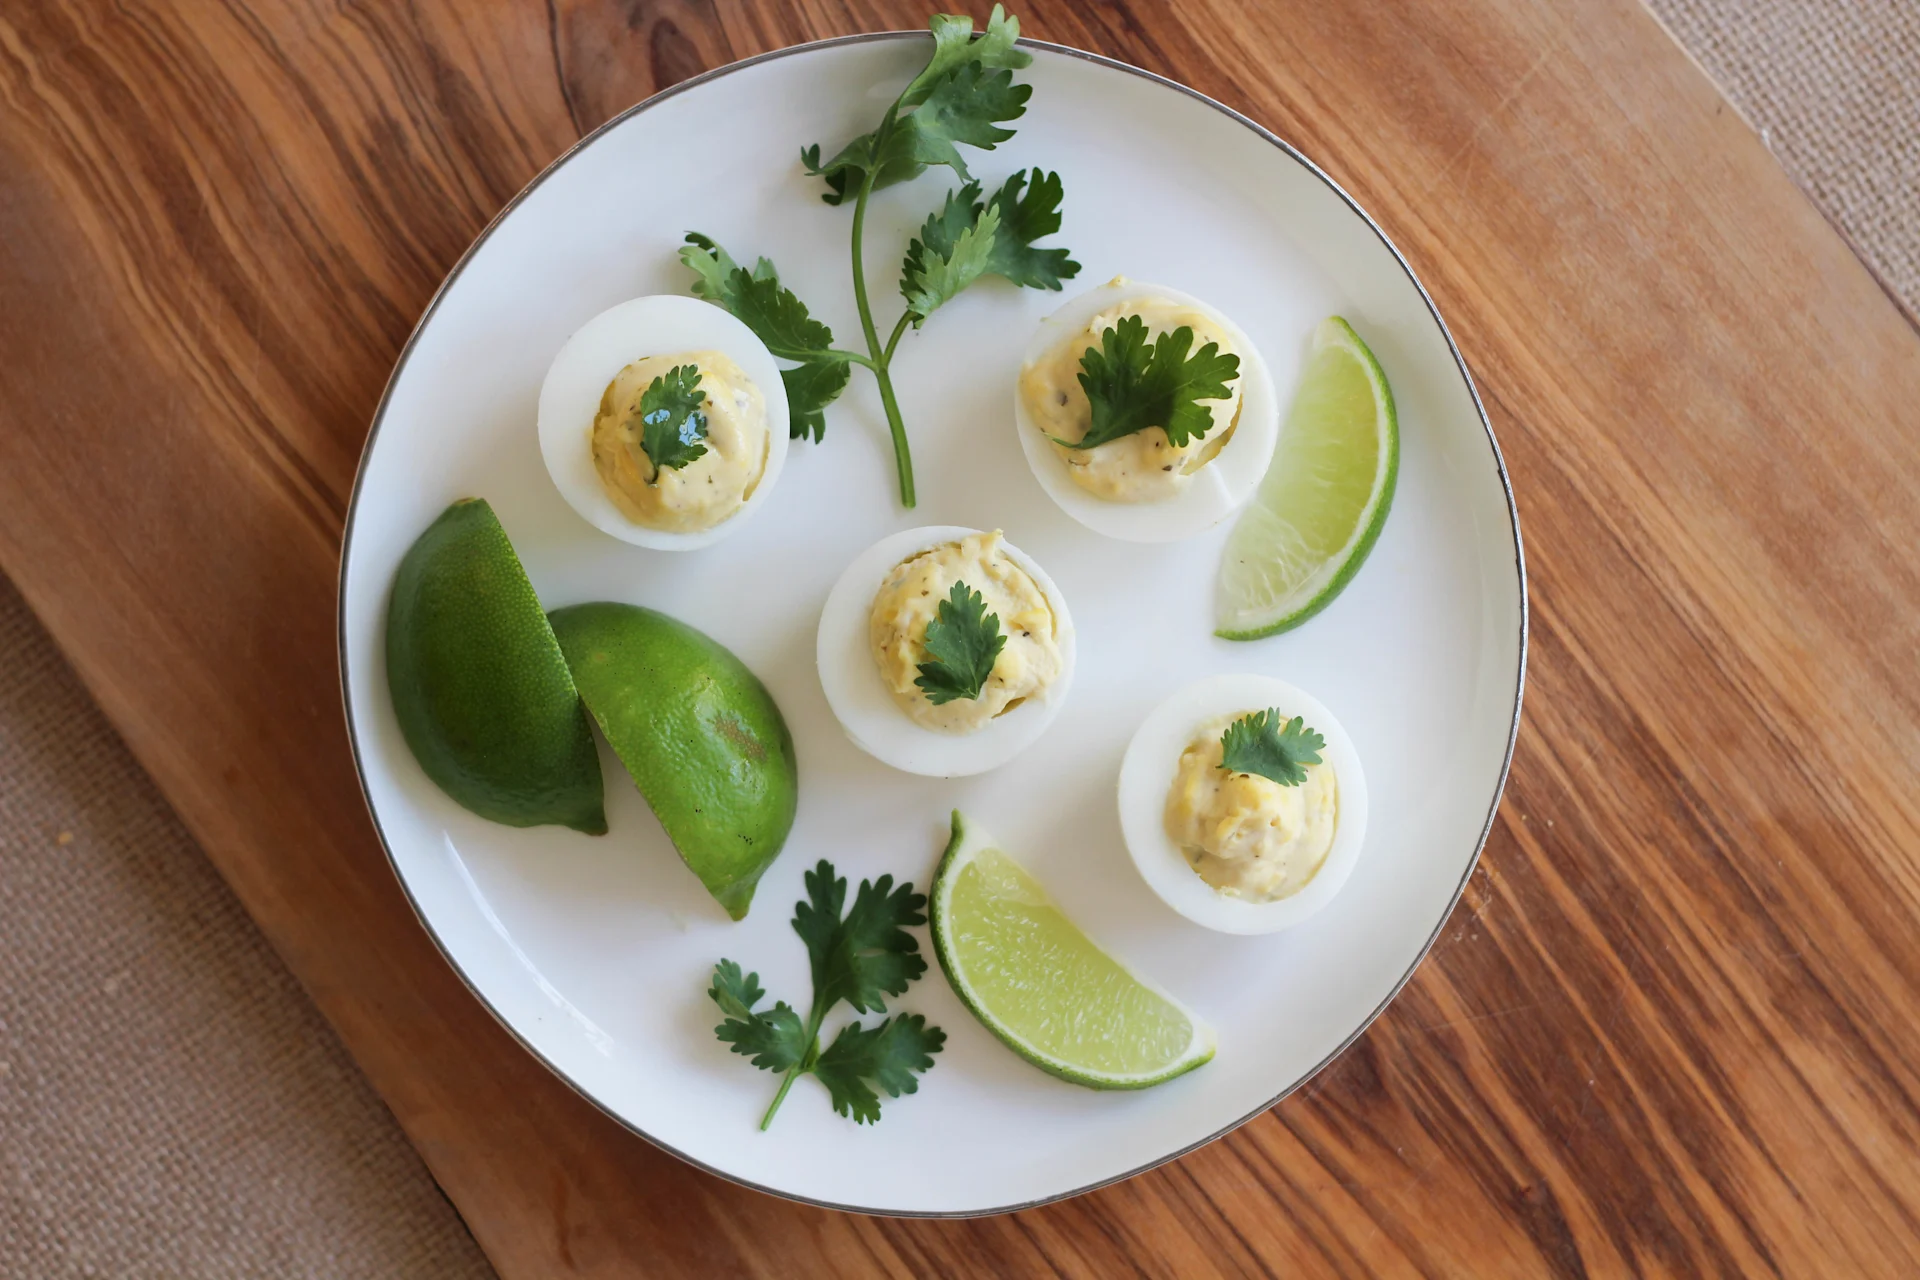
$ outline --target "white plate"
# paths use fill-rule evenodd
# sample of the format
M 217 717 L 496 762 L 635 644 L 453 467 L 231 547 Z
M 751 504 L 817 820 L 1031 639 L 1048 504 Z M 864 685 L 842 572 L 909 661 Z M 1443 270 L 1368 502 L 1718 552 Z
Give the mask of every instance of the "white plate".
M 1326 175 L 1251 122 L 1167 80 L 1076 51 L 1034 44 L 1033 98 L 1014 142 L 967 160 L 988 184 L 1035 163 L 1063 174 L 1064 244 L 1084 266 L 1076 288 L 1123 273 L 1191 291 L 1232 317 L 1264 351 L 1280 396 L 1290 394 L 1314 323 L 1338 311 L 1368 340 L 1394 385 L 1404 441 L 1397 499 L 1369 563 L 1335 604 L 1297 631 L 1256 643 L 1210 637 L 1213 572 L 1229 523 L 1189 542 L 1139 547 L 1090 534 L 1048 500 L 1024 464 L 1007 405 L 1027 335 L 1061 295 L 982 282 L 904 340 L 895 368 L 920 483 L 920 509 L 902 511 L 873 380 L 858 370 L 820 445 L 795 443 L 783 482 L 749 527 L 697 554 L 652 553 L 603 536 L 566 506 L 542 468 L 534 419 L 541 374 L 577 325 L 625 297 L 689 289 L 675 254 L 685 230 L 704 230 L 744 261 L 765 253 L 846 346 L 859 334 L 847 279 L 848 210 L 826 207 L 796 161 L 802 144 L 838 145 L 866 128 L 924 59 L 924 34 L 830 40 L 740 63 L 675 87 L 596 131 L 517 196 L 454 269 L 403 353 L 371 430 L 350 513 L 341 581 L 341 658 L 350 730 L 370 808 L 403 886 L 448 959 L 501 1021 L 560 1076 L 635 1132 L 712 1171 L 771 1192 L 837 1207 L 900 1214 L 983 1214 L 1071 1195 L 1148 1168 L 1236 1127 L 1306 1080 L 1355 1037 L 1406 981 L 1456 901 L 1493 817 L 1517 725 L 1527 621 L 1518 526 L 1499 453 L 1449 334 L 1396 250 Z M 762 676 L 791 724 L 803 780 L 796 828 L 742 924 L 730 924 L 684 867 L 611 753 L 603 750 L 611 834 L 506 829 L 467 814 L 430 784 L 404 746 L 385 688 L 383 613 L 394 568 L 411 542 L 448 503 L 467 494 L 490 499 L 548 607 L 604 598 L 652 605 L 711 633 Z M 1093 1093 L 1033 1070 L 974 1022 L 934 969 L 900 1003 L 946 1028 L 950 1040 L 916 1095 L 886 1102 L 881 1124 L 860 1128 L 834 1114 L 814 1081 L 799 1082 L 769 1133 L 754 1128 L 775 1083 L 713 1038 L 707 974 L 720 957 L 736 958 L 790 1003 L 809 1000 L 805 951 L 788 923 L 804 869 L 824 855 L 855 880 L 888 871 L 926 887 L 956 805 L 998 834 L 1092 936 L 1193 1006 L 1220 1031 L 1214 1063 L 1139 1095 Z M 1079 672 L 1060 719 L 1014 766 L 953 782 L 899 774 L 853 747 L 832 719 L 815 673 L 815 621 L 826 593 L 850 558 L 888 532 L 937 522 L 1001 529 L 1054 574 L 1079 623 Z M 1288 933 L 1240 939 L 1198 928 L 1158 902 L 1128 861 L 1111 797 L 1132 730 L 1169 690 L 1232 669 L 1283 676 L 1335 710 L 1363 757 L 1373 796 L 1367 846 L 1349 883 L 1328 909 Z M 912 231 L 949 186 L 941 170 L 875 197 L 867 227 L 869 277 L 882 316 L 893 315 L 898 262 Z

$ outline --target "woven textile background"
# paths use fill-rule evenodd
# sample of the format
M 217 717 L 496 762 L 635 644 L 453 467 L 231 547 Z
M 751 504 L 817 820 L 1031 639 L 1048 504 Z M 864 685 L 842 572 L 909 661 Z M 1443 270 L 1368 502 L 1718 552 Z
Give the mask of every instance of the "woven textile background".
M 490 1277 L 486 1261 L 350 1058 L 78 683 L 11 585 L 0 578 L 0 1277 L 365 1277 Z
M 1920 316 L 1920 0 L 1648 0 L 1649 6 L 1764 137 L 1776 155 L 1912 317 Z
M 490 1275 L 484 1258 L 345 1052 L 90 701 L 11 587 L 0 579 L 0 1277 L 473 1277 Z M 1654 10 L 1715 78 L 1911 315 L 1920 311 L 1920 0 L 1650 0 Z

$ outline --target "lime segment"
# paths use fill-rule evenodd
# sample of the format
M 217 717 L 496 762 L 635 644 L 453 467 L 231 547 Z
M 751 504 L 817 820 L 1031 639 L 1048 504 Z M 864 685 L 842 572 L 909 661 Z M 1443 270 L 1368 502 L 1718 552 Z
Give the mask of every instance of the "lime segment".
M 796 816 L 798 782 L 793 742 L 784 719 L 764 685 L 733 653 L 703 633 L 660 612 L 632 605 L 604 602 L 565 607 L 549 615 L 552 628 L 585 704 L 686 863 L 734 921 L 746 916 L 759 879 L 781 850 Z
M 1318 327 L 1269 472 L 1229 536 L 1217 581 L 1216 635 L 1233 640 L 1257 639 L 1296 627 L 1327 606 L 1353 577 L 1374 545 L 1391 505 L 1399 463 L 1399 434 L 1392 392 L 1373 354 L 1345 320 L 1335 315 Z
M 1208 1062 L 1214 1054 L 1214 1033 L 1195 1014 L 1137 977 L 1091 942 L 1055 905 L 1038 883 L 986 834 L 954 812 L 952 839 L 936 875 L 929 916 L 936 954 L 956 994 L 991 1032 L 1035 1066 L 1073 1082 L 1097 1089 L 1137 1089 L 1160 1083 Z
M 397 570 L 389 601 L 386 641 L 387 675 L 396 718 L 408 745 L 429 778 L 461 805 L 489 820 L 519 827 L 553 823 L 596 835 L 606 832 L 601 772 L 587 717 L 558 644 L 507 535 L 487 502 L 473 498 L 454 503 L 412 545 Z

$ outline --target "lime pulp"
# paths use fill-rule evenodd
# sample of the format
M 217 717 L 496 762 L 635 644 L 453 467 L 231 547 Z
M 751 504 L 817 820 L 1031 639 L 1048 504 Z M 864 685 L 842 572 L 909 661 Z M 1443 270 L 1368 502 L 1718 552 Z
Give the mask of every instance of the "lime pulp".
M 1194 1013 L 1136 976 L 1090 941 L 1055 905 L 1038 883 L 985 833 L 954 812 L 952 839 L 936 875 L 929 913 L 936 954 L 955 992 L 987 1029 L 1032 1064 L 1064 1079 L 1096 1089 L 1139 1089 L 1169 1080 L 1209 1061 L 1214 1054 L 1214 1033 Z
M 1345 320 L 1335 315 L 1318 327 L 1270 469 L 1229 536 L 1217 579 L 1216 635 L 1233 640 L 1253 640 L 1294 628 L 1324 609 L 1349 583 L 1377 541 L 1392 502 L 1399 465 L 1399 434 L 1394 399 L 1384 374 L 1370 350 Z

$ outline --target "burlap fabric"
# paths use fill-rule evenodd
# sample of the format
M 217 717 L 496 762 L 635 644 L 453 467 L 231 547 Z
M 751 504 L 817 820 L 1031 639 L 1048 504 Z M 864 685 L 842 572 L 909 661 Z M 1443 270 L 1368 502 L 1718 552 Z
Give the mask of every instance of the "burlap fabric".
M 68 1277 L 491 1277 L 478 1247 L 343 1048 L 86 694 L 10 584 L 0 578 L 0 1277 L 16 1280 Z
M 1911 318 L 1920 316 L 1920 0 L 1647 0 L 1651 8 L 1724 91 Z
M 0 581 L 0 1277 L 460 1277 L 489 1275 L 484 1259 L 341 1047 L 97 711 L 9 586 Z M 1655 11 L 1704 65 L 1910 313 L 1920 310 L 1920 0 L 1650 0 Z

